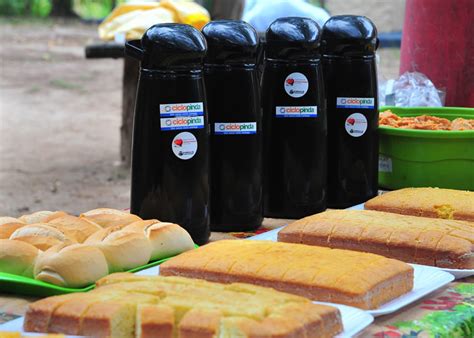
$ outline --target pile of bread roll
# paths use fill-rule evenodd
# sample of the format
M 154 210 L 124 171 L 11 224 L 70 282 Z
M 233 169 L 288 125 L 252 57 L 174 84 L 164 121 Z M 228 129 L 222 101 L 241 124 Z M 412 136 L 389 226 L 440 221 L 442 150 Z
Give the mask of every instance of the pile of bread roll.
M 77 217 L 61 211 L 40 211 L 17 218 L 9 217 L 0 217 L 0 271 L 32 278 L 61 286 L 76 288 L 87 286 L 110 273 L 124 271 L 143 265 L 149 262 L 172 256 L 194 248 L 194 244 L 189 234 L 180 225 L 155 220 L 143 220 L 139 217 L 124 211 L 105 208 L 99 208 L 84 213 Z

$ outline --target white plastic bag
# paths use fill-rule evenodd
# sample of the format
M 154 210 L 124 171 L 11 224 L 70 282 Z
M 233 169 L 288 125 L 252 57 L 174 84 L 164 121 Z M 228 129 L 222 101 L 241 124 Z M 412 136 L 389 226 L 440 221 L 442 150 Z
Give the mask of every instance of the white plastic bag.
M 417 72 L 406 72 L 399 77 L 393 84 L 392 91 L 394 95 L 394 104 L 398 107 L 418 107 L 422 106 L 439 107 L 443 106 L 438 90 L 431 81 L 431 80 L 421 73 Z

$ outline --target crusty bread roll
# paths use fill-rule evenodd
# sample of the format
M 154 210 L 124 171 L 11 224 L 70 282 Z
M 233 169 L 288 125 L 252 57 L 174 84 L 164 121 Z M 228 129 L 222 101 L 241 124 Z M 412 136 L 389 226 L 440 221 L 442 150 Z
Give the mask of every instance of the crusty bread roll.
M 67 214 L 66 213 L 62 211 L 37 211 L 37 212 L 19 217 L 20 220 L 28 224 L 42 223 L 46 223 L 57 217 L 58 217 L 62 216 Z
M 89 236 L 98 231 L 103 229 L 102 227 L 95 223 L 85 218 L 81 218 L 70 215 L 63 215 L 52 220 L 48 222 L 48 225 L 53 227 L 63 232 L 74 239 L 79 243 L 84 242 Z
M 32 224 L 24 226 L 16 230 L 9 238 L 12 239 L 26 242 L 34 246 L 39 249 L 44 251 L 55 245 L 66 243 L 72 244 L 76 241 L 69 237 L 61 231 L 44 223 L 39 223 L 37 224 Z
M 141 233 L 120 230 L 107 234 L 105 234 L 103 238 L 88 238 L 85 242 L 85 244 L 97 247 L 103 252 L 107 260 L 110 272 L 119 272 L 128 270 L 145 264 L 149 262 L 151 255 L 151 246 L 149 240 Z
M 123 230 L 143 233 L 149 239 L 152 249 L 151 260 L 156 260 L 172 256 L 194 248 L 194 243 L 191 237 L 187 231 L 178 225 L 173 223 L 161 222 L 155 219 L 156 220 L 144 220 L 135 222 L 125 227 Z
M 101 228 L 101 230 L 97 231 L 89 236 L 84 242 L 86 243 L 90 243 L 94 241 L 101 241 L 106 237 L 112 233 L 121 230 L 128 225 L 114 225 L 116 226 L 112 226 L 105 228 Z
M 11 217 L 0 217 L 0 239 L 8 239 L 15 230 L 25 225 L 26 225 L 26 223 L 18 219 Z
M 75 243 L 71 245 L 62 244 L 52 247 L 46 251 L 39 254 L 34 269 L 34 275 L 36 279 L 46 282 L 61 286 L 77 288 L 89 285 L 108 274 L 108 267 L 107 262 L 101 250 L 93 246 Z
M 121 225 L 127 225 L 133 222 L 141 220 L 141 218 L 137 216 L 124 211 L 114 209 L 106 208 L 98 208 L 85 212 L 79 216 L 89 220 L 105 228 L 112 226 Z
M 0 271 L 32 278 L 34 265 L 39 252 L 37 248 L 30 244 L 25 242 L 14 240 L 4 239 L 0 239 Z

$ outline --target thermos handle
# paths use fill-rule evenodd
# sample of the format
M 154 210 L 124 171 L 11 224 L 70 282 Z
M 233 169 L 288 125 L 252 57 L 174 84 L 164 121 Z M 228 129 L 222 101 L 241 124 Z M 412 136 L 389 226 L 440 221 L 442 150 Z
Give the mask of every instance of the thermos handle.
M 141 40 L 130 40 L 125 43 L 125 55 L 131 57 L 140 61 L 142 61 L 144 53 L 143 49 L 141 47 Z

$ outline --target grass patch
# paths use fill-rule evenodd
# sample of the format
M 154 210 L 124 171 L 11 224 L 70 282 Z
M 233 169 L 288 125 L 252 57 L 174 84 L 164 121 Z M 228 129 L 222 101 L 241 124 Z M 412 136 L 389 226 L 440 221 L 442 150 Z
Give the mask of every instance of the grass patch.
M 41 89 L 42 88 L 38 85 L 32 85 L 29 89 L 28 87 L 27 93 L 31 94 L 38 93 Z
M 82 88 L 82 86 L 78 84 L 70 82 L 60 79 L 55 79 L 50 81 L 50 85 L 53 87 L 62 89 L 71 90 L 81 90 Z

